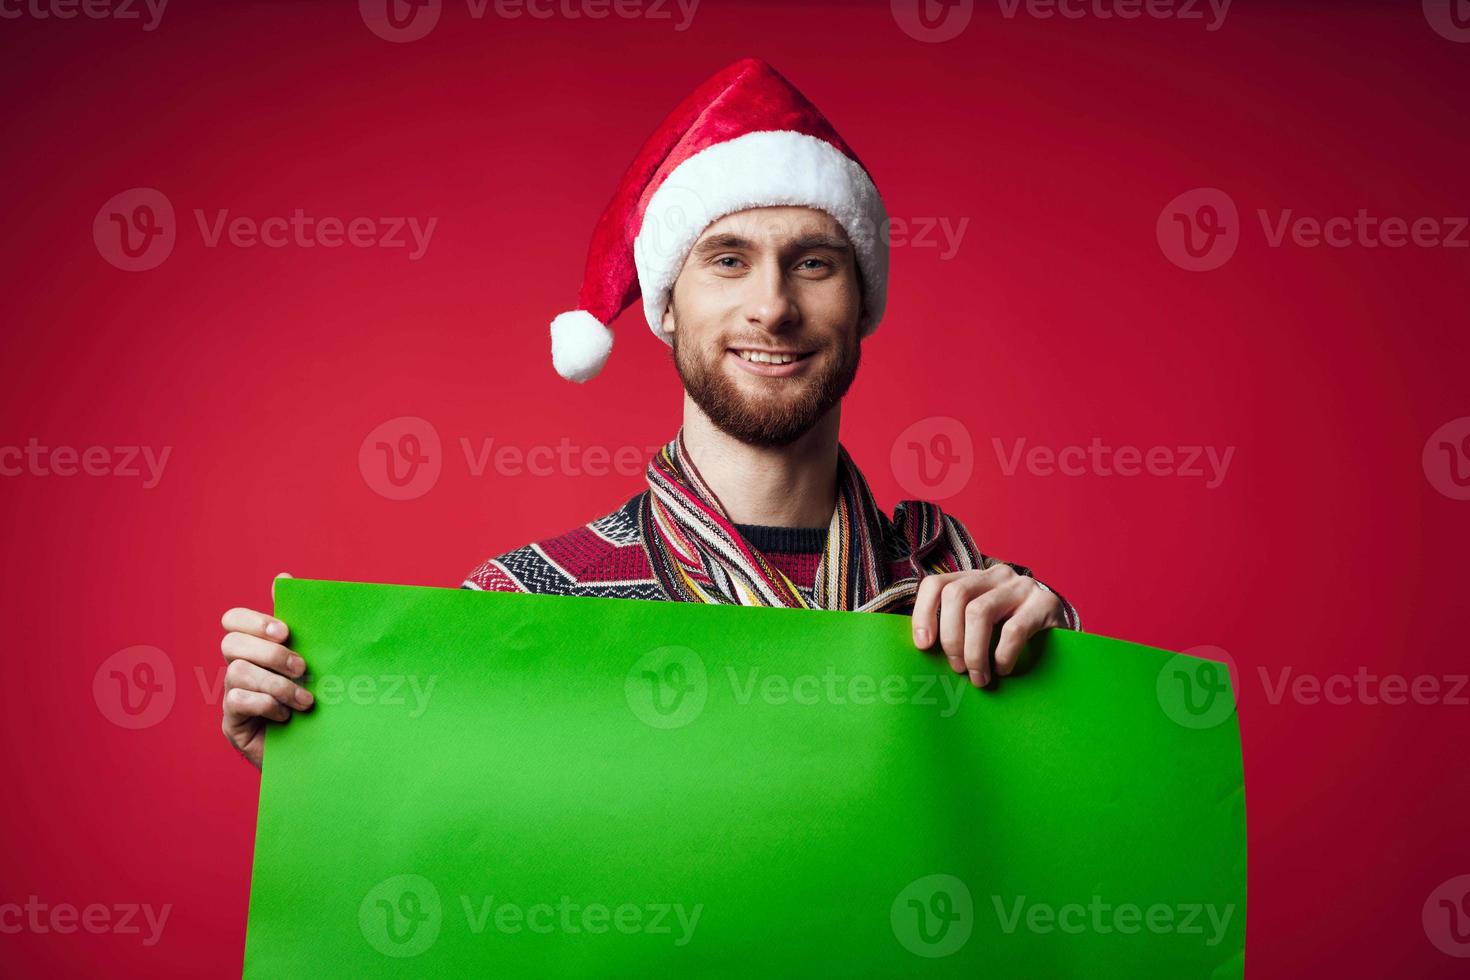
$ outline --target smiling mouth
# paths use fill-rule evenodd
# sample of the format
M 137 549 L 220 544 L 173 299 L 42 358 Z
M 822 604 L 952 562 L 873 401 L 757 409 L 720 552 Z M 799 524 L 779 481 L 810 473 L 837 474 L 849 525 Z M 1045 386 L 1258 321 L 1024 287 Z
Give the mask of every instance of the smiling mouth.
M 814 352 L 808 351 L 801 352 L 795 351 L 769 351 L 756 349 L 738 348 L 727 348 L 743 360 L 752 363 L 779 365 L 797 362 L 808 358 Z

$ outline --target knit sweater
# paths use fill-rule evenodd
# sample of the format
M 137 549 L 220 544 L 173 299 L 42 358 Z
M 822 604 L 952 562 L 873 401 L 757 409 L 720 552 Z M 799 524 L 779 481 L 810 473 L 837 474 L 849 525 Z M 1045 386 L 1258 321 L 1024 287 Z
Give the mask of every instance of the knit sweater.
M 667 599 L 655 576 L 639 534 L 638 514 L 646 489 L 610 513 L 564 533 L 516 548 L 481 563 L 468 574 L 461 587 L 478 590 L 658 600 Z M 804 599 L 811 600 L 817 570 L 828 532 L 826 527 L 794 528 L 736 524 L 738 533 L 790 579 Z M 1069 629 L 1080 629 L 1080 620 L 1074 607 L 1058 594 Z M 1032 575 L 1027 567 L 1009 563 L 1019 574 Z

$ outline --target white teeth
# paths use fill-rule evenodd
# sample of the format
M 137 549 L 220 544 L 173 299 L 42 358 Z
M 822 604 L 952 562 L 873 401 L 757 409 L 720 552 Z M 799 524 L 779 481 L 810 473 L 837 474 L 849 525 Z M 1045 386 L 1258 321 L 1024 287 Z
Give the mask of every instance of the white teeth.
M 792 362 L 798 359 L 797 355 L 791 354 L 772 354 L 764 352 L 741 350 L 739 354 L 743 359 L 759 363 L 783 364 Z

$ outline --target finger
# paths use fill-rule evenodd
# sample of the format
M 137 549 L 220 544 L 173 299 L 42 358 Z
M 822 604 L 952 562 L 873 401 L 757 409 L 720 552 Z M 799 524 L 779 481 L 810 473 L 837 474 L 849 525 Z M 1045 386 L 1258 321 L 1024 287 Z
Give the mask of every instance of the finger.
M 984 687 L 991 680 L 990 645 L 996 624 L 1017 612 L 1033 587 L 1025 579 L 1013 578 L 968 602 L 965 608 L 964 664 L 975 687 Z
M 283 642 L 289 637 L 289 629 L 283 621 L 261 612 L 240 607 L 235 607 L 226 611 L 221 620 L 221 625 L 226 631 L 239 632 L 277 642 Z
M 930 649 L 938 637 L 938 615 L 941 588 L 950 581 L 966 573 L 963 572 L 951 572 L 927 575 L 919 581 L 914 603 L 911 624 L 914 644 L 920 649 Z
M 268 694 L 284 705 L 301 710 L 309 708 L 314 700 L 310 692 L 277 673 L 272 672 L 246 660 L 235 660 L 227 668 L 225 682 L 227 691 L 239 688 Z
M 284 578 L 288 579 L 294 577 L 285 572 L 280 572 L 273 578 L 271 586 L 271 591 L 272 601 L 275 602 L 275 581 Z
M 964 645 L 965 627 L 965 608 L 971 600 L 1001 586 L 1016 575 L 1008 566 L 998 564 L 984 570 L 968 570 L 948 583 L 941 589 L 939 630 L 942 646 L 956 673 L 966 670 Z
M 1027 642 L 1042 630 L 1054 627 L 1065 627 L 1066 623 L 1060 600 L 1049 591 L 1036 587 L 1026 597 L 1019 608 L 1007 622 L 1001 633 L 996 652 L 996 670 L 1003 676 L 1009 675 L 1015 668 Z
M 962 668 L 967 671 L 972 685 L 982 687 L 990 682 L 989 645 L 994 621 L 989 607 L 994 604 L 994 592 L 974 599 L 966 605 L 963 644 L 963 659 Z
M 284 646 L 247 633 L 239 632 L 229 632 L 221 639 L 221 651 L 226 661 L 245 660 L 289 677 L 300 677 L 305 671 L 304 660 Z
M 226 692 L 224 696 L 224 721 L 234 731 L 238 731 L 256 718 L 265 718 L 279 722 L 288 721 L 291 713 L 287 707 L 268 694 L 243 688 L 236 688 Z
M 996 649 L 995 658 L 996 670 L 1000 676 L 1009 676 L 1014 669 L 1027 642 L 1037 633 L 1049 626 L 1048 617 L 1049 611 L 1044 604 L 1034 604 L 1029 600 L 1003 624 Z
M 1036 582 L 1036 587 L 1021 606 L 1028 614 L 1034 606 L 1038 612 L 1036 616 L 1041 622 L 1036 629 L 1040 630 L 1055 627 L 1059 629 L 1067 629 L 1067 613 L 1061 606 L 1061 598 L 1050 589 L 1043 589 L 1040 582 Z M 1025 581 L 1032 582 L 1032 578 Z

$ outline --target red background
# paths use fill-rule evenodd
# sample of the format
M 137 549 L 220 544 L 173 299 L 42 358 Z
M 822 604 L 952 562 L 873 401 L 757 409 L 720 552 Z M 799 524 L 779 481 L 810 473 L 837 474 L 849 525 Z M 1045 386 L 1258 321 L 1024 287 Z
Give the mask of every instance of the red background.
M 623 166 L 663 113 L 710 71 L 747 53 L 765 57 L 810 95 L 865 160 L 896 217 L 970 221 L 957 251 L 895 244 L 889 309 L 845 406 L 844 440 L 886 507 L 905 495 L 888 460 L 899 432 L 927 417 L 955 416 L 974 438 L 972 479 L 943 505 L 966 520 L 987 552 L 1031 565 L 1079 606 L 1086 629 L 1177 650 L 1208 644 L 1228 650 L 1240 668 L 1250 850 L 1249 975 L 1452 975 L 1465 965 L 1432 946 L 1419 919 L 1431 890 L 1470 869 L 1464 706 L 1270 703 L 1257 672 L 1463 674 L 1462 603 L 1470 505 L 1437 491 L 1420 460 L 1431 432 L 1470 411 L 1464 382 L 1469 249 L 1268 246 L 1255 212 L 1448 218 L 1468 213 L 1470 49 L 1432 31 L 1418 5 L 1237 3 L 1216 32 L 1193 20 L 1007 17 L 987 3 L 954 41 L 924 44 L 899 29 L 887 5 L 703 2 L 684 32 L 665 19 L 475 19 L 453 2 L 428 37 L 395 45 L 372 34 L 352 3 L 174 3 L 153 32 L 132 20 L 0 20 L 0 202 L 6 219 L 0 445 L 172 447 L 162 481 L 26 473 L 0 478 L 4 645 L 0 902 L 173 904 L 159 944 L 119 935 L 0 935 L 0 972 L 15 975 L 237 974 L 243 947 L 258 777 L 220 738 L 217 701 L 197 681 L 218 679 L 218 615 L 232 603 L 268 609 L 271 574 L 454 586 L 481 559 L 604 513 L 641 487 L 641 476 L 471 475 L 459 443 L 650 447 L 673 435 L 681 394 L 664 346 L 629 312 L 606 372 L 584 387 L 561 381 L 551 369 L 545 323 L 574 302 L 589 231 Z M 438 217 L 423 259 L 389 248 L 205 247 L 192 209 L 211 214 Z M 1226 479 L 1004 474 L 991 439 L 1060 448 L 1098 438 L 1108 445 L 1235 447 Z M 1165 204 L 1192 187 L 1220 187 L 1241 209 L 1239 251 L 1215 272 L 1187 272 L 1167 260 L 1154 231 Z M 125 272 L 106 262 L 90 231 L 103 202 L 136 186 L 160 189 L 177 212 L 176 248 L 152 271 Z M 175 668 L 175 706 L 158 725 L 132 732 L 108 722 L 92 692 L 93 675 L 112 653 L 140 643 L 162 648 Z M 426 418 L 443 438 L 440 480 L 415 500 L 386 500 L 359 472 L 358 450 L 373 427 L 401 415 Z

